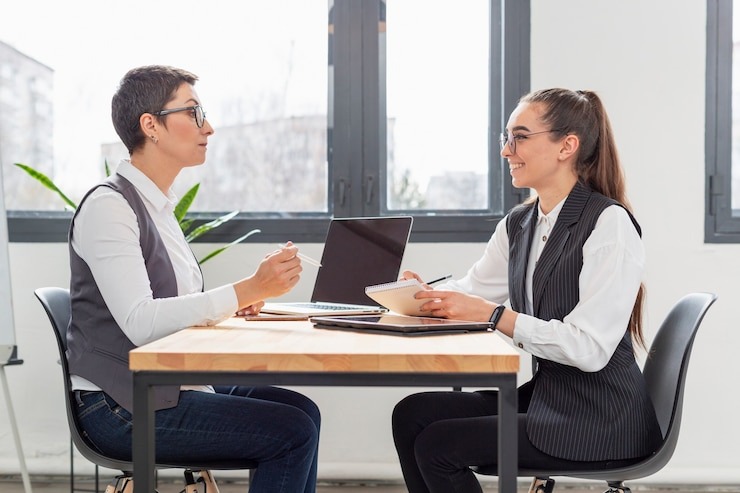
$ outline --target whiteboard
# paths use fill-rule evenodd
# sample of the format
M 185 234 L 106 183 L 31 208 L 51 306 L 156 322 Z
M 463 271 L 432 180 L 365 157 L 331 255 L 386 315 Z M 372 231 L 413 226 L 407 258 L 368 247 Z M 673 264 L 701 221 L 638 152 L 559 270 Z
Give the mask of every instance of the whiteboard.
M 12 300 L 9 257 L 8 252 L 8 236 L 7 221 L 4 197 L 4 190 L 2 174 L 2 166 L 0 166 L 0 365 L 6 365 L 14 355 L 16 344 Z

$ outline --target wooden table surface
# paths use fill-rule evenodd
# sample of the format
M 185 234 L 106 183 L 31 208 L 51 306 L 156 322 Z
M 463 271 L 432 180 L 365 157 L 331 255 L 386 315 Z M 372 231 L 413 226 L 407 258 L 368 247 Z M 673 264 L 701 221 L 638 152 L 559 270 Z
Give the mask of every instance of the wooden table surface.
M 215 326 L 189 328 L 131 351 L 129 363 L 131 370 L 178 371 L 283 371 L 366 372 L 452 372 L 473 373 L 490 372 L 497 373 L 516 372 L 519 368 L 519 354 L 499 335 L 491 332 L 417 337 L 371 334 L 314 328 L 309 321 L 246 321 L 240 318 L 231 318 Z

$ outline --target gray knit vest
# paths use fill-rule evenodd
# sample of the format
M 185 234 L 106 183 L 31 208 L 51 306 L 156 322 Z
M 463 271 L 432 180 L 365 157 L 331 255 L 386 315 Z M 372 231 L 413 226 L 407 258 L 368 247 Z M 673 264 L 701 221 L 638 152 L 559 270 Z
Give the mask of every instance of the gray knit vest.
M 129 368 L 128 352 L 136 347 L 123 332 L 110 313 L 87 264 L 76 253 L 72 247 L 73 226 L 77 214 L 91 193 L 100 186 L 106 186 L 121 194 L 127 201 L 136 215 L 140 234 L 140 243 L 154 298 L 174 297 L 178 295 L 175 273 L 166 248 L 153 221 L 135 187 L 127 180 L 118 174 L 114 174 L 88 192 L 80 203 L 72 219 L 69 231 L 69 249 L 71 274 L 70 289 L 72 318 L 67 332 L 69 372 L 93 382 L 130 413 L 133 409 L 133 376 Z M 175 386 L 163 386 L 154 388 L 154 399 L 155 409 L 174 407 L 179 400 L 179 388 Z

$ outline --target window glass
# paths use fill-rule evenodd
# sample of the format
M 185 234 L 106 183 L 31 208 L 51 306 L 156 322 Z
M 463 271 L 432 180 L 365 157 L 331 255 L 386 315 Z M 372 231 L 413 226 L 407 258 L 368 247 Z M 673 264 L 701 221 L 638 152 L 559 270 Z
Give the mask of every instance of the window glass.
M 732 80 L 732 153 L 731 186 L 732 190 L 731 197 L 731 208 L 733 212 L 733 216 L 740 215 L 740 9 L 733 9 L 733 21 Z
M 387 196 L 386 210 L 485 209 L 489 208 L 489 144 L 489 0 L 467 0 L 463 2 L 451 2 L 443 0 L 401 0 L 387 2 L 386 56 L 387 60 Z
M 73 5 L 55 0 L 25 0 L 0 14 L 0 167 L 4 173 L 10 242 L 66 241 L 69 219 L 61 199 L 12 164 L 25 163 L 46 174 L 75 202 L 104 176 L 106 162 L 112 170 L 126 153 L 110 123 L 110 100 L 121 76 L 132 67 L 149 64 L 168 64 L 190 70 L 201 78 L 195 87 L 216 133 L 210 139 L 206 165 L 183 170 L 173 188 L 179 196 L 198 182 L 202 188 L 190 210 L 197 225 L 235 208 L 244 212 L 197 241 L 231 241 L 245 226 L 262 228 L 261 240 L 279 241 L 300 231 L 300 241 L 322 241 L 330 217 L 412 214 L 417 217 L 411 241 L 486 241 L 492 224 L 523 197 L 505 178 L 497 143 L 506 103 L 529 89 L 529 0 L 508 2 L 503 10 L 503 0 L 470 0 L 454 3 L 431 0 L 254 0 L 247 2 L 176 0 L 109 2 L 78 0 Z
M 253 0 L 246 2 L 177 0 L 109 2 L 82 0 L 71 3 L 54 0 L 25 0 L 3 10 L 0 21 L 0 161 L 4 177 L 6 209 L 62 209 L 62 201 L 12 164 L 22 162 L 48 175 L 75 202 L 104 175 L 105 161 L 114 169 L 120 159 L 129 156 L 114 131 L 110 119 L 110 99 L 121 76 L 132 67 L 150 64 L 168 64 L 189 70 L 201 78 L 194 86 L 216 132 L 210 139 L 206 165 L 182 171 L 174 187 L 180 195 L 196 183 L 202 184 L 192 210 L 219 211 L 238 209 L 243 211 L 322 212 L 327 210 L 327 0 Z

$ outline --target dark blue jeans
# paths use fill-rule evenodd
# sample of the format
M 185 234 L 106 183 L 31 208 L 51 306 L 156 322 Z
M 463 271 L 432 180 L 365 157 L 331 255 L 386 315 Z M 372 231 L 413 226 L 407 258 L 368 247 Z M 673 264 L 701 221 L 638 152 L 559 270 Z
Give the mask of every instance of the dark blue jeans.
M 200 463 L 206 460 L 210 463 L 221 460 L 233 465 L 236 460 L 256 461 L 259 465 L 250 478 L 250 493 L 314 493 L 316 487 L 320 413 L 314 402 L 300 393 L 276 387 L 216 387 L 215 394 L 195 391 L 182 391 L 177 407 L 155 411 L 156 462 L 186 466 Z M 77 391 L 78 416 L 87 438 L 102 454 L 124 460 L 132 460 L 132 415 L 103 392 Z

